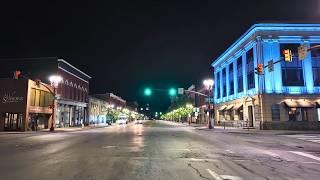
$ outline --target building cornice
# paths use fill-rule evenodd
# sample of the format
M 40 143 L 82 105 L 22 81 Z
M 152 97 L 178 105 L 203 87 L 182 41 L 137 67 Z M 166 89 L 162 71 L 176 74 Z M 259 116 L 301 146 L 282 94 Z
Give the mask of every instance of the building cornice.
M 58 62 L 62 62 L 66 64 L 74 69 L 85 76 L 90 79 L 92 79 L 92 77 L 88 75 L 74 66 L 69 63 L 63 59 L 58 59 Z
M 224 60 L 243 45 L 243 43 L 250 39 L 251 37 L 255 36 L 257 32 L 262 31 L 319 31 L 320 33 L 320 24 L 256 24 L 252 26 L 236 41 L 222 54 L 216 59 L 215 59 L 211 65 L 212 66 L 214 67 L 220 63 Z

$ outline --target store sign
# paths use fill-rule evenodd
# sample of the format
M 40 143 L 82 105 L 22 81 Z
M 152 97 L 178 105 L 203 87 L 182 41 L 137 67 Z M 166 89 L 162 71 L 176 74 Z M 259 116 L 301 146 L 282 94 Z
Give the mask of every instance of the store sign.
M 46 107 L 42 107 L 30 106 L 29 112 L 32 113 L 38 113 L 51 114 L 52 113 L 52 109 Z
M 23 98 L 25 97 L 16 95 L 16 91 L 11 92 L 13 93 L 5 93 L 2 97 L 2 102 L 3 104 L 18 103 L 23 101 L 25 99 Z

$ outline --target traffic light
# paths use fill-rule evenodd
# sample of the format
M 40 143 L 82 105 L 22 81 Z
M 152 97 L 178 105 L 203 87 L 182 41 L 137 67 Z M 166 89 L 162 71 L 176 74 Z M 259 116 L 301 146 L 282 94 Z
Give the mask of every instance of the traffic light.
M 258 74 L 262 74 L 264 69 L 264 67 L 262 63 L 259 63 L 257 67 L 257 72 Z
M 152 94 L 152 90 L 150 88 L 146 88 L 144 91 L 144 93 L 146 96 L 150 96 Z
M 176 96 L 177 92 L 178 91 L 174 88 L 170 88 L 169 91 L 169 95 L 172 96 Z
M 283 50 L 283 52 L 284 58 L 286 62 L 292 62 L 292 53 L 290 49 L 287 49 Z
M 21 76 L 21 71 L 17 70 L 14 72 L 14 79 L 19 79 L 20 74 Z

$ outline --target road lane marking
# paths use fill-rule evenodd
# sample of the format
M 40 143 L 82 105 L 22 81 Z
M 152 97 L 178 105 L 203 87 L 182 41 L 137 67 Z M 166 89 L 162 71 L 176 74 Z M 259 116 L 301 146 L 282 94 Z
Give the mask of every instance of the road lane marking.
M 320 165 L 320 163 L 316 162 L 303 162 L 301 163 L 308 164 L 313 164 Z
M 216 173 L 212 171 L 209 169 L 207 169 L 207 170 L 212 177 L 216 180 L 224 180 L 224 178 Z
M 299 155 L 310 158 L 315 160 L 320 161 L 320 158 L 316 156 L 302 152 L 296 151 L 289 151 L 289 152 Z
M 277 154 L 270 151 L 263 151 L 263 153 L 271 156 L 275 158 L 279 158 L 281 157 Z
M 228 149 L 228 150 L 225 151 L 232 154 L 234 154 L 234 152 Z
M 228 175 L 223 175 L 221 176 L 223 179 L 230 180 L 243 180 L 241 177 Z
M 111 148 L 115 148 L 117 146 L 105 146 L 101 148 L 107 149 Z

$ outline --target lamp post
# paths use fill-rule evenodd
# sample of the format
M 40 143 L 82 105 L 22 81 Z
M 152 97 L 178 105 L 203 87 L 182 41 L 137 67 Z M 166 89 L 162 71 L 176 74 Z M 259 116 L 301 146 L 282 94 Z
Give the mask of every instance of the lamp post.
M 208 96 L 208 110 L 209 114 L 208 127 L 210 129 L 214 128 L 213 127 L 211 120 L 210 113 L 210 103 L 211 91 L 213 87 L 214 83 L 215 82 L 211 79 L 207 79 L 203 81 L 204 86 L 206 87 L 209 93 Z
M 50 80 L 51 85 L 53 88 L 54 89 L 53 93 L 54 99 L 53 97 L 52 114 L 52 119 L 51 124 L 50 131 L 54 131 L 54 127 L 55 113 L 55 107 L 56 93 L 56 89 L 57 89 L 59 84 L 62 80 L 62 77 L 57 75 L 53 75 L 49 77 L 49 82 Z

